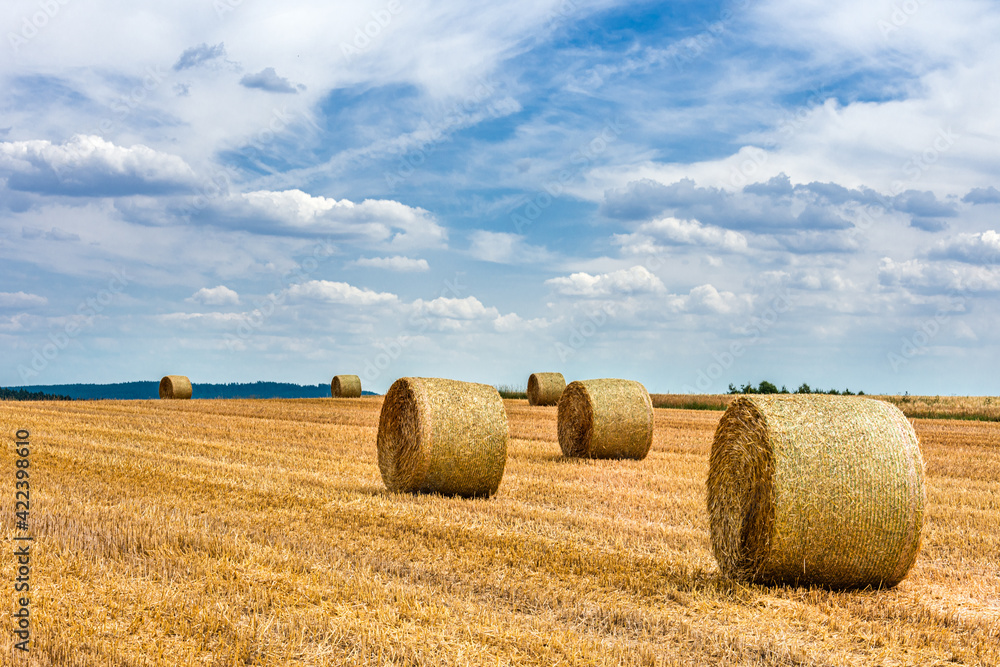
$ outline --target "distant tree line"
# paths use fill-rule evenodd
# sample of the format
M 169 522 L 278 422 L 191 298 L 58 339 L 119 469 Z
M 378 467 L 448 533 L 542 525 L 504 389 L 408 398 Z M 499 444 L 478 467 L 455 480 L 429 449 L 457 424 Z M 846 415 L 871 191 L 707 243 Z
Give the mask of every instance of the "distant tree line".
M 19 401 L 39 401 L 62 400 L 75 400 L 69 396 L 61 395 L 47 394 L 43 392 L 33 392 L 22 389 L 9 389 L 0 387 L 0 400 Z
M 779 389 L 776 385 L 768 381 L 764 380 L 759 383 L 756 387 L 751 383 L 745 384 L 738 388 L 734 384 L 730 383 L 728 389 L 728 394 L 792 394 L 784 385 Z M 856 395 L 862 396 L 866 394 L 862 391 L 854 392 L 847 388 L 843 390 L 832 389 L 826 390 L 810 387 L 810 385 L 804 383 L 793 393 L 798 394 L 812 394 L 845 395 L 845 396 Z
M 38 385 L 13 388 L 5 391 L 37 393 L 48 398 L 32 400 L 53 400 L 52 396 L 73 400 L 88 400 L 111 399 L 117 400 L 158 399 L 158 381 L 136 381 L 107 384 L 84 384 Z M 259 381 L 251 383 L 194 383 L 194 398 L 212 399 L 217 398 L 311 398 L 330 397 L 330 385 L 326 383 L 311 385 L 302 385 L 291 383 Z M 364 395 L 370 395 L 374 392 L 364 391 Z

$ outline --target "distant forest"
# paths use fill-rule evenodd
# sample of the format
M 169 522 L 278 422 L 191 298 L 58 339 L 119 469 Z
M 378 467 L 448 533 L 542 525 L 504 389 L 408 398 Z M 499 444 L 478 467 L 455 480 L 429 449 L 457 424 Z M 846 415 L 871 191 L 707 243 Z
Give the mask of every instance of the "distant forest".
M 0 387 L 0 400 L 19 401 L 73 400 L 69 395 L 55 395 L 44 393 L 40 391 L 32 391 L 22 388 L 4 388 Z
M 76 384 L 46 385 L 0 388 L 0 400 L 84 400 L 107 399 L 123 400 L 136 399 L 158 399 L 159 381 L 142 381 L 108 384 Z M 193 398 L 311 398 L 330 397 L 330 384 L 304 385 L 274 382 L 218 384 L 193 383 Z M 364 391 L 365 395 L 374 395 L 374 392 Z

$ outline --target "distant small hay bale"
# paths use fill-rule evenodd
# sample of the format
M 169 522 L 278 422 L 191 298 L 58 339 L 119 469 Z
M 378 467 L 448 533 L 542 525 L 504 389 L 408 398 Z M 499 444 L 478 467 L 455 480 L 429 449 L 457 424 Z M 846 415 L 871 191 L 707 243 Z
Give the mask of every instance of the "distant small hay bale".
M 564 456 L 588 458 L 645 459 L 652 444 L 653 432 L 653 409 L 647 389 L 640 382 L 618 379 L 596 379 L 569 383 L 558 402 L 558 440 Z
M 566 380 L 561 373 L 532 373 L 528 378 L 528 405 L 556 405 L 566 386 Z
M 362 396 L 362 390 L 360 378 L 356 375 L 335 375 L 331 382 L 331 395 L 335 398 L 357 398 Z
M 507 416 L 502 399 L 494 386 L 445 379 L 406 377 L 395 381 L 384 397 L 377 436 L 378 463 L 385 485 L 390 491 L 417 492 L 435 492 L 448 495 L 488 497 L 497 491 L 505 468 L 509 433 Z
M 906 576 L 919 553 L 925 501 L 923 461 L 915 432 L 906 417 L 894 405 L 865 398 L 812 395 L 740 397 L 731 404 L 720 420 L 711 450 L 707 497 L 713 551 L 723 574 L 730 578 L 761 583 L 817 584 L 832 587 L 893 587 Z
M 187 376 L 174 375 L 169 375 L 162 378 L 159 385 L 159 399 L 191 399 L 193 394 L 193 389 L 191 383 Z

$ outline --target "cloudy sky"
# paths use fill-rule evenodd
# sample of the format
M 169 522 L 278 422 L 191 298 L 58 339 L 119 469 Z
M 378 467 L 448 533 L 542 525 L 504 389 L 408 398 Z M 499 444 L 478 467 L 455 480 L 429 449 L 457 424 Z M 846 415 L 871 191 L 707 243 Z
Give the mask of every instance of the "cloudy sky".
M 397 376 L 415 375 L 523 385 L 529 372 L 559 370 L 569 378 L 622 377 L 641 380 L 651 392 L 724 391 L 728 384 L 759 380 L 890 393 L 997 394 L 1000 270 L 1000 4 L 983 0 L 654 2 L 621 4 L 600 0 L 509 0 L 496 2 L 179 0 L 172 3 L 53 0 L 11 0 L 0 18 L 0 300 L 1 385 L 154 380 L 167 373 L 186 373 L 196 382 L 288 381 L 315 384 L 341 373 L 358 373 L 367 389 L 383 392 Z

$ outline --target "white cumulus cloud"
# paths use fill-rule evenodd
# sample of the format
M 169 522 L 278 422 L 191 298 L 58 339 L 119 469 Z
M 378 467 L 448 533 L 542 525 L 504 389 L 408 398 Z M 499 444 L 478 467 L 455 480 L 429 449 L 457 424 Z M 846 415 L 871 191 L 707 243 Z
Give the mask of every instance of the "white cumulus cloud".
M 323 233 L 360 237 L 375 242 L 380 242 L 393 249 L 442 246 L 447 238 L 447 232 L 428 211 L 391 200 L 366 199 L 359 203 L 320 196 L 315 196 L 298 189 L 280 191 L 260 190 L 232 196 L 215 205 L 213 212 L 230 221 L 231 225 L 244 226 L 253 221 L 261 223 L 270 231 L 283 229 L 296 232 Z
M 125 196 L 139 194 L 163 194 L 190 189 L 194 185 L 195 175 L 189 165 L 180 157 L 160 152 L 143 145 L 135 145 L 128 148 L 116 145 L 98 136 L 76 135 L 60 146 L 47 140 L 32 140 L 0 143 L 0 175 L 6 175 L 8 187 L 15 190 L 76 196 Z
M 720 292 L 717 288 L 710 284 L 705 284 L 693 288 L 684 300 L 684 309 L 689 312 L 701 313 L 728 314 L 739 311 L 747 305 L 747 300 L 727 291 Z
M 383 257 L 361 258 L 353 262 L 353 266 L 364 267 L 377 268 L 399 272 L 424 272 L 429 270 L 429 263 L 424 259 L 413 259 L 403 256 L 395 256 L 391 257 Z
M 956 263 L 926 262 L 916 259 L 898 262 L 886 257 L 880 261 L 878 274 L 880 284 L 887 287 L 899 287 L 919 293 L 976 292 L 989 292 L 1000 291 L 1000 267 L 985 267 Z
M 476 297 L 471 296 L 460 299 L 458 298 L 440 297 L 430 301 L 418 299 L 412 303 L 416 313 L 447 319 L 460 320 L 495 319 L 499 317 L 499 311 L 494 307 L 485 307 Z
M 477 230 L 470 235 L 470 254 L 477 259 L 496 263 L 511 264 L 516 263 L 543 262 L 548 260 L 552 255 L 544 248 L 526 244 L 522 235 L 481 230 Z
M 673 217 L 667 217 L 642 224 L 633 234 L 616 234 L 613 238 L 615 243 L 622 246 L 627 252 L 643 254 L 658 251 L 656 240 L 673 245 L 690 245 L 736 252 L 741 252 L 747 250 L 747 238 L 741 233 L 702 223 L 696 220 L 683 220 Z
M 384 292 L 378 292 L 365 288 L 359 288 L 346 283 L 321 280 L 316 280 L 291 286 L 287 292 L 292 297 L 318 300 L 356 306 L 365 306 L 394 303 L 398 301 L 397 295 Z
M 934 259 L 949 259 L 972 264 L 1000 264 L 1000 233 L 994 230 L 988 230 L 981 233 L 961 234 L 951 239 L 941 241 L 932 248 L 928 255 Z
M 560 294 L 571 296 L 598 297 L 638 293 L 657 293 L 666 291 L 662 281 L 643 266 L 634 266 L 630 268 L 604 274 L 592 275 L 584 272 L 574 273 L 569 276 L 559 277 L 547 280 L 546 284 L 551 286 Z

